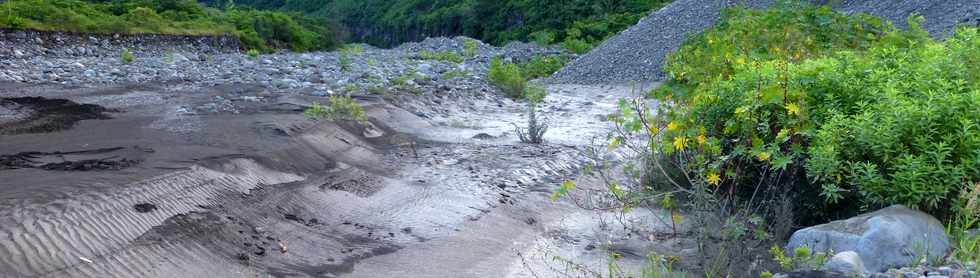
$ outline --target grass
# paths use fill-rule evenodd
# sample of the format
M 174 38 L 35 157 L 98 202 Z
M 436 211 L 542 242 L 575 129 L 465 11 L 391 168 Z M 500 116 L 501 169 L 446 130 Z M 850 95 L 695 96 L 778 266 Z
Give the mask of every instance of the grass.
M 334 48 L 338 43 L 340 35 L 326 23 L 313 20 L 301 15 L 280 12 L 243 9 L 220 10 L 206 7 L 194 1 L 154 0 L 104 1 L 57 0 L 10 0 L 0 3 L 0 28 L 111 34 L 152 34 L 197 36 L 212 35 L 238 36 L 245 48 L 268 52 L 277 49 L 288 49 L 299 51 Z

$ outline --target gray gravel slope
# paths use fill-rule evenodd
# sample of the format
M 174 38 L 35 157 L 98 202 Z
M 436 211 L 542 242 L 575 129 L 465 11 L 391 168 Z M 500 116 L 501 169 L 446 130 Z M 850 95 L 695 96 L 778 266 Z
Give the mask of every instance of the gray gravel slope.
M 769 0 L 748 0 L 744 1 L 722 0 L 678 0 L 665 7 L 652 13 L 632 27 L 611 38 L 589 53 L 578 58 L 553 76 L 549 82 L 556 83 L 581 84 L 620 84 L 634 82 L 646 83 L 661 80 L 664 76 L 661 68 L 667 54 L 677 49 L 689 35 L 696 34 L 713 25 L 723 8 L 740 4 L 753 8 L 762 8 L 770 6 L 777 1 Z M 844 0 L 834 5 L 836 9 L 846 12 L 863 12 L 883 17 L 894 22 L 898 27 L 905 27 L 908 15 L 914 13 L 922 14 L 927 21 L 924 27 L 935 35 L 941 35 L 959 24 L 980 24 L 980 0 L 958 0 L 954 1 L 932 0 L 892 0 L 886 1 Z

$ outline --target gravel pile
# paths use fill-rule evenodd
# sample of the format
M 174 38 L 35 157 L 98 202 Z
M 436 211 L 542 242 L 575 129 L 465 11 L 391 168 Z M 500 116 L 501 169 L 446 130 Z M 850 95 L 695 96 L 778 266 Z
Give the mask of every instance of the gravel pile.
M 651 82 L 663 79 L 662 65 L 667 54 L 677 49 L 689 35 L 696 34 L 713 25 L 723 8 L 740 4 L 753 8 L 765 8 L 777 1 L 771 0 L 678 0 L 643 19 L 634 26 L 609 39 L 591 52 L 574 61 L 551 78 L 551 83 L 588 84 L 620 84 L 632 82 Z M 916 13 L 923 15 L 927 21 L 924 27 L 935 35 L 940 36 L 958 24 L 980 25 L 980 0 L 930 1 L 906 0 L 873 1 L 859 0 L 845 0 L 835 4 L 836 9 L 846 12 L 862 12 L 880 16 L 892 21 L 899 27 L 907 26 L 906 20 L 909 14 Z

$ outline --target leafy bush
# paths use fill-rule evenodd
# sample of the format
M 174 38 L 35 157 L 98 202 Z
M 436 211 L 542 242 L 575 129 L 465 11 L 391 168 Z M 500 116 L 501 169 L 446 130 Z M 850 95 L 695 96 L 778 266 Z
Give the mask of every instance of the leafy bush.
M 355 121 L 361 123 L 365 123 L 369 121 L 362 106 L 355 101 L 349 96 L 329 96 L 329 106 L 325 107 L 316 102 L 314 102 L 310 108 L 306 109 L 304 113 L 311 118 L 324 118 L 333 121 Z
M 980 179 L 980 86 L 976 85 L 980 44 L 976 28 L 963 28 L 944 43 L 934 41 L 918 26 L 919 18 L 910 18 L 910 31 L 897 30 L 870 15 L 844 15 L 822 6 L 788 5 L 760 12 L 738 8 L 727 10 L 717 26 L 693 38 L 668 58 L 666 68 L 670 81 L 651 95 L 664 103 L 660 108 L 668 125 L 655 149 L 667 153 L 693 153 L 694 171 L 724 191 L 747 197 L 752 193 L 744 184 L 756 184 L 764 177 L 757 173 L 775 173 L 776 181 L 769 190 L 790 190 L 795 193 L 802 222 L 820 222 L 836 214 L 847 215 L 899 202 L 943 216 L 950 214 L 952 202 L 964 185 Z
M 530 39 L 536 43 L 540 46 L 547 46 L 551 44 L 555 39 L 555 35 L 553 31 L 547 30 L 537 31 L 529 34 Z
M 255 49 L 251 49 L 246 52 L 246 55 L 251 58 L 257 58 L 260 54 L 261 53 L 257 50 Z
M 567 50 L 577 54 L 584 54 L 592 50 L 593 45 L 590 44 L 582 40 L 578 39 L 568 39 L 561 43 L 562 47 Z
M 490 82 L 502 90 L 505 95 L 514 98 L 519 98 L 523 95 L 527 82 L 521 71 L 520 66 L 514 63 L 506 62 L 501 58 L 497 57 L 492 60 L 487 77 Z
M 464 57 L 458 53 L 453 51 L 431 52 L 433 51 L 420 51 L 418 54 L 420 58 L 427 60 L 432 60 L 456 63 L 456 64 L 464 62 Z
M 568 58 L 564 56 L 536 56 L 524 63 L 520 64 L 522 74 L 528 79 L 532 79 L 546 77 L 550 76 L 562 68 L 568 63 Z
M 123 64 L 127 64 L 132 63 L 135 59 L 134 55 L 131 53 L 129 49 L 125 48 L 124 48 L 121 53 L 120 55 L 120 59 Z
M 108 33 L 195 35 L 237 35 L 246 49 L 269 51 L 276 48 L 286 48 L 298 51 L 334 48 L 342 35 L 333 25 L 323 20 L 317 20 L 297 14 L 288 14 L 281 12 L 232 9 L 227 11 L 206 8 L 192 0 L 153 1 L 149 0 L 117 1 L 44 0 L 13 0 L 0 2 L 0 10 L 7 13 L 0 17 L 0 27 L 17 29 L 26 28 L 39 30 Z
M 467 57 L 471 57 L 476 56 L 479 45 L 480 42 L 474 39 L 470 39 L 468 38 L 464 40 L 464 50 L 463 54 Z
M 359 55 L 364 53 L 365 49 L 363 44 L 347 44 L 342 47 L 341 51 L 354 55 Z
M 364 42 L 382 46 L 393 46 L 403 42 L 421 39 L 421 36 L 442 36 L 465 35 L 498 45 L 514 40 L 543 42 L 547 44 L 564 41 L 571 38 L 592 46 L 634 24 L 651 11 L 670 2 L 666 0 L 566 1 L 537 1 L 515 0 L 482 1 L 464 0 L 329 0 L 278 1 L 260 0 L 235 0 L 234 4 L 266 9 L 296 11 L 320 18 L 336 20 L 353 29 L 372 30 L 361 38 Z M 231 0 L 216 0 L 215 7 L 225 4 Z

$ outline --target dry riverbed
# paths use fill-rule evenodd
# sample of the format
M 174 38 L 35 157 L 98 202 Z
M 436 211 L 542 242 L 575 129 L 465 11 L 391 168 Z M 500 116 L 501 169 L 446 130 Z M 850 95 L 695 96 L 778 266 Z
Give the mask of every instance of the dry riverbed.
M 567 265 L 554 260 L 555 256 L 603 270 L 610 250 L 627 255 L 621 263 L 631 269 L 642 263 L 649 248 L 690 249 L 691 243 L 678 240 L 656 240 L 653 235 L 663 233 L 653 218 L 662 212 L 640 210 L 626 215 L 587 211 L 566 200 L 551 201 L 549 196 L 564 180 L 576 180 L 588 187 L 590 179 L 578 170 L 587 160 L 580 152 L 597 138 L 603 139 L 609 124 L 602 118 L 615 111 L 618 100 L 634 93 L 633 87 L 548 85 L 549 95 L 542 108 L 552 127 L 542 146 L 519 143 L 512 129 L 524 124 L 524 104 L 499 96 L 479 75 L 487 57 L 458 64 L 475 72 L 466 78 L 422 79 L 411 94 L 378 95 L 361 92 L 352 93 L 368 112 L 370 125 L 309 119 L 301 111 L 315 101 L 325 102 L 334 81 L 306 87 L 304 80 L 282 86 L 263 81 L 222 82 L 203 76 L 193 80 L 122 81 L 115 83 L 76 81 L 42 80 L 0 83 L 0 276 L 18 277 L 200 277 L 551 277 L 569 270 Z M 288 54 L 259 58 L 314 72 L 319 65 L 294 61 L 327 61 L 334 53 Z M 359 74 L 382 71 L 357 64 L 353 72 L 331 71 L 315 78 L 343 76 L 344 84 L 360 84 Z M 437 62 L 406 63 L 388 67 L 417 67 L 415 72 L 433 76 L 448 65 Z M 399 56 L 390 51 L 416 51 L 419 45 L 392 50 L 367 50 L 360 61 Z M 377 75 L 398 77 L 398 72 Z M 19 59 L 6 64 L 29 63 Z M 8 68 L 6 75 L 21 73 Z

